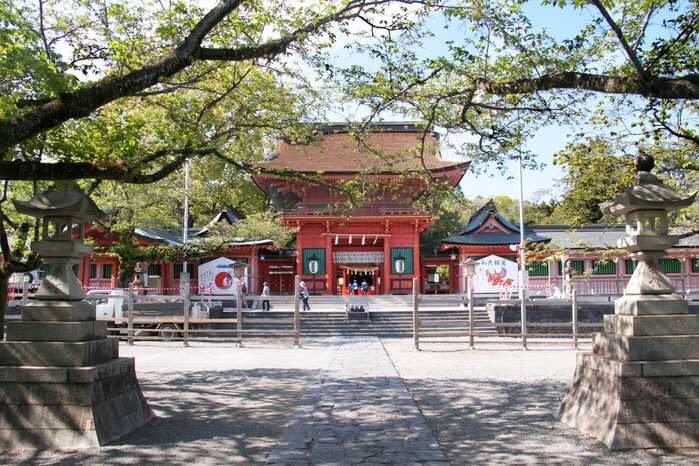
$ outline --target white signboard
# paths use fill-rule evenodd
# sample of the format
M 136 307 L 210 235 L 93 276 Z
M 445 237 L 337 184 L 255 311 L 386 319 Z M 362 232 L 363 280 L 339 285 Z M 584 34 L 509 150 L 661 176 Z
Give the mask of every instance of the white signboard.
M 474 291 L 478 293 L 500 293 L 506 288 L 511 288 L 517 286 L 518 267 L 516 262 L 505 259 L 495 255 L 491 255 L 477 261 L 477 265 L 475 274 L 473 278 L 474 287 Z
M 206 294 L 221 295 L 235 295 L 238 282 L 247 283 L 247 267 L 243 265 L 239 265 L 235 267 L 236 262 L 228 258 L 221 257 L 200 265 L 198 269 L 198 284 L 200 290 L 204 290 Z M 240 272 L 242 268 L 242 275 L 239 280 L 236 276 L 236 272 Z

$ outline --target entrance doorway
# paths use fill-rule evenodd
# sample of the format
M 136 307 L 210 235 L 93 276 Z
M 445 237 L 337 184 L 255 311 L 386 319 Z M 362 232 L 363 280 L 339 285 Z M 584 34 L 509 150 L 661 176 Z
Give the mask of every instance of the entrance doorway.
M 380 287 L 381 279 L 379 266 L 371 264 L 354 264 L 352 265 L 340 265 L 340 274 L 337 278 L 339 294 L 344 295 L 351 295 L 349 294 L 359 295 L 363 294 L 363 284 L 366 283 L 368 288 L 368 295 L 380 294 Z

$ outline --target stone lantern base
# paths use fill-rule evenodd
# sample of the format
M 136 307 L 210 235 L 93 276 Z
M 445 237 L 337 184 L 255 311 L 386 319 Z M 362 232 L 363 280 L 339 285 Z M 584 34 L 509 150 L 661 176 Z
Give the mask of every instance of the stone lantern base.
M 94 307 L 87 302 L 53 301 L 34 301 L 22 309 L 22 321 L 7 321 L 7 341 L 0 341 L 0 449 L 88 448 L 100 446 L 117 439 L 150 421 L 154 416 L 141 392 L 136 376 L 133 358 L 118 358 L 118 340 L 106 338 L 106 322 L 95 321 Z
M 601 441 L 613 449 L 664 448 L 699 447 L 699 316 L 688 315 L 686 301 L 675 295 L 627 295 L 615 302 L 615 315 L 604 316 L 604 334 L 595 334 L 592 353 L 579 353 L 573 385 L 561 404 L 559 415 L 563 422 Z

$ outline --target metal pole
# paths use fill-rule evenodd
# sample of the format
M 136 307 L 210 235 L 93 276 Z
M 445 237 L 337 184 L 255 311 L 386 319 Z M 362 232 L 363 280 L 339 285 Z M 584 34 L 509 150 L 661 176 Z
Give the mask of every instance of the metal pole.
M 183 346 L 189 346 L 188 339 L 189 341 L 189 331 L 190 309 L 190 295 L 189 274 L 186 272 L 180 274 L 181 280 L 181 290 L 183 294 L 183 335 L 184 337 L 183 342 Z M 184 287 L 182 286 L 182 282 L 184 282 Z
M 523 349 L 527 350 L 526 321 L 526 282 L 525 284 L 526 272 L 525 243 L 524 224 L 524 211 L 523 188 L 523 174 L 522 157 L 520 152 L 519 167 L 520 194 L 519 198 L 520 242 L 520 296 L 522 327 L 522 339 Z
M 521 324 L 522 342 L 522 346 L 524 350 L 528 350 L 527 343 L 527 317 L 526 300 L 527 290 L 525 289 L 522 293 L 524 299 L 521 301 L 525 304 L 521 306 Z
M 185 160 L 184 165 L 184 197 L 183 208 L 184 206 L 182 233 L 183 245 L 187 244 L 188 238 L 189 208 L 189 164 L 188 160 Z M 183 272 L 187 273 L 187 261 L 185 260 L 182 265 L 183 267 Z
M 295 274 L 294 283 L 294 310 L 293 321 L 294 343 L 294 347 L 300 347 L 300 302 L 300 276 Z
M 468 277 L 468 308 L 469 330 L 469 344 L 471 349 L 474 349 L 474 344 L 473 321 L 473 290 L 472 281 L 471 277 Z
M 237 320 L 236 325 L 237 337 L 239 346 L 243 347 L 243 338 L 242 327 L 243 323 L 242 304 L 242 285 L 239 280 L 236 286 L 236 300 Z
M 572 331 L 573 345 L 574 349 L 578 350 L 578 310 L 576 296 L 576 291 L 574 288 L 571 292 L 572 319 Z
M 128 344 L 133 346 L 133 339 L 134 335 L 133 324 L 134 304 L 133 283 L 130 283 L 127 292 L 126 296 L 127 308 L 128 315 L 127 316 L 127 324 Z
M 413 317 L 413 336 L 415 349 L 419 351 L 419 328 L 420 322 L 418 314 L 418 306 L 419 300 L 417 290 L 417 278 L 412 278 L 412 285 Z

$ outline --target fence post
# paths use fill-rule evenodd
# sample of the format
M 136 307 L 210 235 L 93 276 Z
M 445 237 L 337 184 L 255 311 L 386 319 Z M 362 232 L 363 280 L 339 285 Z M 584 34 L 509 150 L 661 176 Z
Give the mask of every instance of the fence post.
M 576 351 L 578 348 L 578 310 L 576 296 L 576 290 L 572 288 L 571 293 L 572 319 L 572 332 L 573 346 Z
M 133 327 L 134 303 L 134 290 L 133 283 L 130 283 L 127 292 L 126 296 L 127 308 L 128 315 L 127 316 L 127 324 L 128 344 L 133 345 L 134 330 Z
M 522 289 L 521 298 L 522 301 L 521 306 L 521 325 L 522 345 L 524 350 L 527 350 L 527 308 L 526 303 L 527 305 L 527 295 L 528 291 L 526 287 Z
M 474 299 L 473 294 L 473 288 L 471 280 L 469 278 L 468 297 L 468 308 L 469 330 L 469 344 L 471 349 L 474 349 L 474 344 L 473 321 L 473 306 L 474 308 L 473 299 Z
M 23 280 L 22 283 L 22 305 L 27 305 L 28 301 L 28 284 L 27 282 Z
M 419 301 L 417 285 L 417 278 L 412 278 L 412 293 L 413 315 L 413 336 L 415 349 L 419 351 L 419 331 L 420 321 L 418 313 L 418 307 Z
M 183 298 L 183 346 L 189 346 L 189 341 L 190 302 L 190 279 L 189 275 L 186 271 L 181 273 L 180 280 L 180 287 Z
M 236 287 L 236 302 L 237 318 L 236 327 L 238 343 L 241 348 L 243 345 L 243 337 L 242 328 L 243 322 L 242 305 L 243 301 L 242 296 L 242 285 L 239 281 Z
M 294 344 L 295 347 L 300 347 L 300 284 L 300 276 L 295 274 L 294 283 L 294 307 L 293 322 Z

